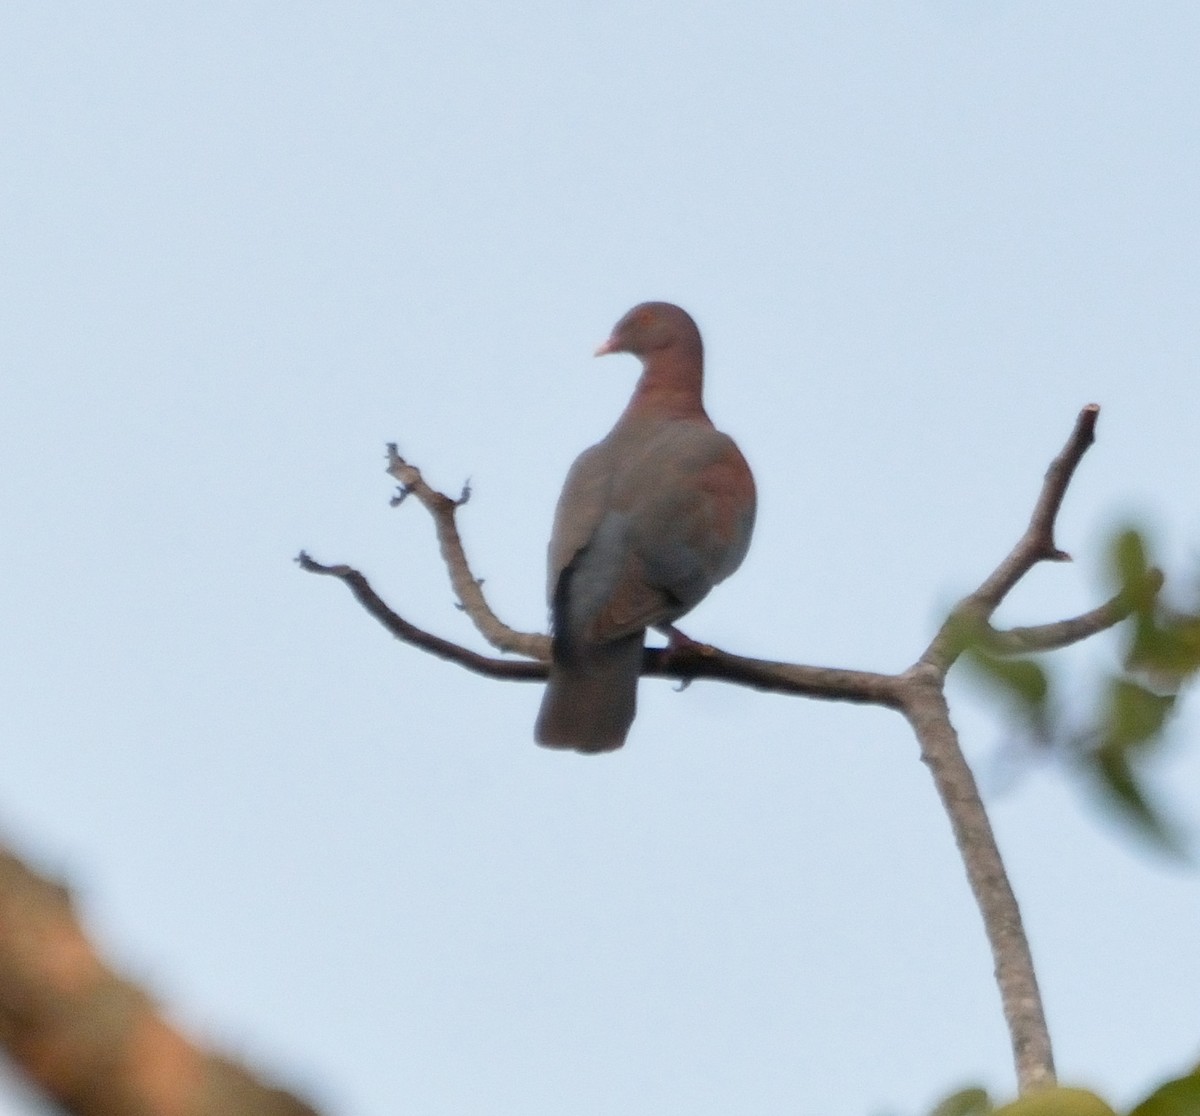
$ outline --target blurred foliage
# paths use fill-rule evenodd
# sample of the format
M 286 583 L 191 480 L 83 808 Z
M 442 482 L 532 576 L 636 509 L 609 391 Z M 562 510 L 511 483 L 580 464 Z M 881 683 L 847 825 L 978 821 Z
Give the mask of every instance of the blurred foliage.
M 1045 668 L 1033 659 L 1004 657 L 993 653 L 986 648 L 986 634 L 973 634 L 968 637 L 963 659 L 983 682 L 1000 697 L 1022 723 L 1026 730 L 1038 744 L 1048 743 L 1052 730 L 1050 718 L 1051 702 L 1051 680 Z
M 984 1089 L 977 1087 L 964 1088 L 948 1096 L 932 1109 L 928 1116 L 1116 1116 L 1115 1110 L 1094 1093 L 1083 1088 L 1061 1087 L 1030 1093 L 1010 1103 L 995 1107 Z M 1183 1076 L 1165 1083 L 1129 1111 L 1128 1116 L 1200 1116 L 1200 1066 Z
M 1167 1082 L 1154 1091 L 1151 1095 L 1131 1110 L 1128 1116 L 1197 1116 L 1200 1112 L 1200 1065 L 1186 1075 Z
M 1166 603 L 1162 575 L 1153 563 L 1146 533 L 1130 526 L 1115 532 L 1109 544 L 1108 565 L 1116 595 L 1131 607 L 1130 616 L 1115 628 L 1125 641 L 1122 665 L 1101 680 L 1096 711 L 1082 730 L 1062 726 L 1055 676 L 1040 660 L 997 654 L 986 627 L 962 625 L 963 661 L 1012 711 L 1034 743 L 1054 749 L 1067 758 L 1108 811 L 1130 825 L 1157 848 L 1181 858 L 1186 856 L 1185 841 L 1146 781 L 1150 765 L 1165 748 L 1170 722 L 1183 690 L 1200 675 L 1200 597 L 1181 608 Z
M 998 1107 L 993 1106 L 986 1091 L 979 1087 L 963 1089 L 945 1098 L 930 1112 L 929 1116 L 1116 1116 L 1115 1111 L 1093 1092 L 1084 1089 L 1061 1086 L 1029 1093 L 1016 1100 Z M 1169 1116 L 1165 1111 L 1152 1116 Z M 1140 1112 L 1137 1116 L 1151 1116 Z
M 994 1110 L 988 1094 L 984 1089 L 977 1087 L 970 1087 L 958 1091 L 942 1100 L 931 1112 L 929 1116 L 989 1116 Z
M 1185 856 L 1184 842 L 1147 783 L 1149 767 L 1165 748 L 1172 717 L 1186 688 L 1200 676 L 1200 584 L 1194 587 L 1192 600 L 1170 602 L 1145 533 L 1128 526 L 1114 534 L 1107 549 L 1114 594 L 1130 607 L 1130 615 L 1114 629 L 1124 643 L 1119 666 L 1101 679 L 1095 709 L 1082 728 L 1063 724 L 1061 685 L 1044 655 L 1020 657 L 999 653 L 992 629 L 963 615 L 956 619 L 963 663 L 1012 714 L 1032 742 L 1063 755 L 1110 811 L 1163 851 Z M 983 1088 L 960 1089 L 940 1102 L 928 1116 L 1116 1116 L 1115 1109 L 1089 1090 L 1062 1087 L 1030 1093 L 1005 1105 L 995 1106 Z M 1128 1116 L 1200 1116 L 1200 1067 L 1163 1084 L 1129 1111 Z
M 1116 1116 L 1115 1110 L 1094 1093 L 1088 1090 L 1066 1087 L 1058 1087 L 1029 1093 L 1015 1101 L 995 1109 L 994 1116 Z

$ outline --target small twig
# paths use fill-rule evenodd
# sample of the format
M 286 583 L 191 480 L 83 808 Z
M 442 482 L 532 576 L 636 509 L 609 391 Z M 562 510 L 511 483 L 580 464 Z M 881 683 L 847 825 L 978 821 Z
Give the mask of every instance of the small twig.
M 980 586 L 957 605 L 921 657 L 921 661 L 934 666 L 944 674 L 964 648 L 964 634 L 978 631 L 986 624 L 1009 591 L 1040 561 L 1067 561 L 1070 555 L 1056 547 L 1054 540 L 1055 521 L 1070 481 L 1083 455 L 1094 440 L 1094 431 L 1100 408 L 1094 403 L 1081 410 L 1067 443 L 1048 469 L 1029 525 L 1012 550 Z
M 1016 583 L 1039 561 L 1070 561 L 1070 555 L 1056 546 L 1055 539 L 1056 519 L 1069 484 L 1082 457 L 1095 440 L 1095 429 L 1100 409 L 1098 404 L 1089 404 L 1081 410 L 1073 430 L 1064 448 L 1047 469 L 1042 489 L 1025 533 L 1007 557 L 973 595 L 974 599 L 994 610 Z
M 362 573 L 346 565 L 324 565 L 315 561 L 304 551 L 295 560 L 305 571 L 337 578 L 346 584 L 359 603 L 395 637 L 445 660 L 455 662 L 473 672 L 492 678 L 521 681 L 545 681 L 548 672 L 545 662 L 496 659 L 482 655 L 418 628 L 393 611 L 376 593 Z M 534 637 L 544 641 L 544 655 L 538 655 L 539 659 L 549 657 L 549 636 Z
M 471 492 L 469 481 L 464 485 L 460 498 L 454 500 L 433 489 L 426 483 L 419 470 L 399 456 L 396 444 L 387 445 L 388 463 L 387 472 L 400 484 L 400 493 L 392 500 L 394 506 L 410 495 L 415 496 L 429 512 L 434 521 L 441 555 L 449 573 L 452 586 L 465 612 L 488 642 L 502 652 L 513 652 L 535 658 L 549 658 L 548 644 L 543 636 L 516 631 L 501 622 L 490 608 L 480 588 L 482 583 L 471 571 L 457 528 L 455 514 L 470 498 Z
M 1052 651 L 1078 643 L 1111 628 L 1128 617 L 1139 607 L 1139 597 L 1123 591 L 1098 607 L 1075 617 L 1041 625 L 998 630 L 989 627 L 985 631 L 983 644 L 987 651 L 1001 655 L 1014 655 Z M 1158 570 L 1151 570 L 1142 591 L 1151 597 L 1163 586 L 1163 574 Z

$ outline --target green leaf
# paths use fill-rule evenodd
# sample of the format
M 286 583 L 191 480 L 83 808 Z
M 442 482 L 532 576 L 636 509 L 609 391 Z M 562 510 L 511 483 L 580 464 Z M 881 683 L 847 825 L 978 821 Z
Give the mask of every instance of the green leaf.
M 1175 704 L 1175 695 L 1160 695 L 1129 679 L 1115 677 L 1110 684 L 1107 703 L 1108 709 L 1104 730 L 1104 741 L 1102 748 L 1122 751 L 1154 742 L 1161 733 Z
M 931 1112 L 929 1116 L 991 1116 L 993 1109 L 988 1093 L 984 1089 L 977 1087 L 969 1087 L 958 1091 L 942 1100 Z
M 1196 1116 L 1200 1111 L 1200 1073 L 1193 1071 L 1193 1073 L 1164 1084 L 1132 1110 L 1128 1116 Z
M 1050 686 L 1048 675 L 1040 664 L 1030 659 L 1016 659 L 994 655 L 984 650 L 977 643 L 966 648 L 964 660 L 984 683 L 1010 701 L 1028 721 L 1032 729 L 1041 736 L 1046 732 L 1046 709 Z
M 1125 749 L 1103 747 L 1083 757 L 1084 766 L 1092 775 L 1101 794 L 1114 810 L 1159 849 L 1176 857 L 1186 859 L 1187 853 L 1183 840 L 1153 802 L 1131 764 Z
M 1125 662 L 1130 669 L 1143 671 L 1169 688 L 1177 688 L 1190 676 L 1200 670 L 1200 617 L 1188 613 L 1157 616 L 1150 610 L 1138 614 L 1131 646 Z
M 1110 562 L 1116 580 L 1124 591 L 1136 591 L 1138 586 L 1145 583 L 1149 570 L 1149 564 L 1144 537 L 1140 531 L 1131 527 L 1117 533 L 1110 547 Z
M 1076 761 L 1110 812 L 1125 822 L 1160 851 L 1180 859 L 1188 860 L 1187 843 L 1175 826 L 1161 810 L 1142 775 L 1142 767 L 1164 740 L 1164 729 L 1176 703 L 1175 695 L 1161 695 L 1126 677 L 1114 676 L 1108 680 L 1102 706 L 1102 718 L 1093 733 L 1072 740 Z
M 1162 605 L 1158 597 L 1164 581 L 1160 570 L 1152 568 L 1145 534 L 1131 527 L 1115 533 L 1110 546 L 1110 566 L 1121 593 L 1134 610 L 1135 624 L 1126 663 L 1130 669 L 1143 672 L 1163 689 L 1176 689 L 1190 676 L 1200 671 L 1200 615 L 1186 612 L 1174 612 Z
M 1099 749 L 1094 754 L 1094 772 L 1111 801 L 1127 818 L 1150 835 L 1161 839 L 1163 827 L 1157 813 L 1150 804 L 1148 799 L 1123 752 L 1113 749 Z

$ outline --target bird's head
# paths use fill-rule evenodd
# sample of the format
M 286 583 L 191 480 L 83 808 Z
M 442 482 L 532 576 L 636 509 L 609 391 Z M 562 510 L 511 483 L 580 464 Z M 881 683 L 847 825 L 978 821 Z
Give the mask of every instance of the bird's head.
M 699 350 L 701 344 L 699 330 L 691 316 L 679 306 L 664 302 L 645 302 L 628 311 L 617 323 L 608 339 L 596 351 L 596 356 L 622 352 L 626 352 L 645 360 L 658 352 L 679 345 Z

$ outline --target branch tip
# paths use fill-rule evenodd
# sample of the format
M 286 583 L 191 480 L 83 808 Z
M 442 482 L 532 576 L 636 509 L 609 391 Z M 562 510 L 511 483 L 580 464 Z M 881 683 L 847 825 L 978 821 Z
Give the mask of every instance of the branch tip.
M 303 550 L 295 560 L 300 567 L 307 572 L 322 575 L 334 576 L 344 580 L 357 573 L 352 568 L 344 564 L 326 565 L 316 561 Z
M 1068 439 L 1048 466 L 1027 527 L 1010 552 L 976 590 L 961 600 L 919 660 L 934 666 L 944 675 L 964 648 L 954 629 L 955 618 L 969 613 L 979 623 L 986 625 L 1005 597 L 1036 564 L 1042 561 L 1064 562 L 1071 561 L 1070 553 L 1057 546 L 1054 536 L 1058 514 L 1077 467 L 1095 438 L 1095 427 L 1100 411 L 1099 405 L 1093 403 L 1083 407 L 1078 414 Z

